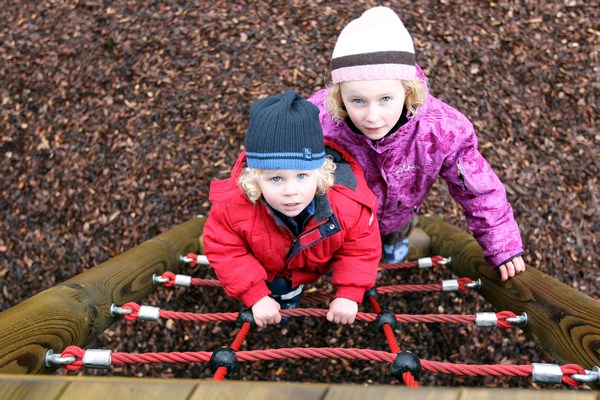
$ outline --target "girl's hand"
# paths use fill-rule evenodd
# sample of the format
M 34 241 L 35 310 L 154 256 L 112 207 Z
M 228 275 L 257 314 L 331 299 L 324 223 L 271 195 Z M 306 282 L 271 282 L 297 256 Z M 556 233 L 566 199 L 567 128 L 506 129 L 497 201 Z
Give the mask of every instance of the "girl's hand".
M 272 324 L 276 324 L 281 321 L 280 306 L 278 302 L 269 296 L 265 296 L 259 300 L 251 307 L 256 325 L 259 327 L 263 327 Z
M 358 305 L 355 301 L 343 298 L 335 298 L 330 304 L 328 312 L 326 316 L 327 320 L 331 322 L 343 324 L 350 324 L 354 322 L 358 311 Z
M 498 269 L 501 276 L 501 281 L 503 282 L 513 277 L 517 274 L 525 270 L 525 265 L 524 261 L 520 255 L 507 262 L 501 265 Z

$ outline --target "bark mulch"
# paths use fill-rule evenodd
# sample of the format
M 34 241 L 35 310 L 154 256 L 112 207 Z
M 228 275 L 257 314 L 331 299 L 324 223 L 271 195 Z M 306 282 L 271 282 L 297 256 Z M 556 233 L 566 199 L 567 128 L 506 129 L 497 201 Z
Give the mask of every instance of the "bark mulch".
M 9 2 L 2 7 L 0 22 L 0 273 L 0 310 L 6 309 L 199 214 L 209 213 L 207 194 L 210 180 L 226 177 L 242 145 L 251 102 L 293 88 L 306 97 L 327 83 L 329 59 L 339 30 L 375 1 L 328 1 L 146 1 L 104 2 L 92 0 L 83 2 Z M 418 62 L 427 74 L 432 92 L 467 115 L 477 128 L 481 151 L 504 182 L 525 242 L 527 263 L 598 300 L 600 296 L 598 271 L 600 216 L 598 181 L 598 132 L 600 9 L 586 0 L 555 2 L 500 1 L 483 3 L 446 1 L 384 2 L 397 10 L 414 38 Z M 404 325 L 397 331 L 401 347 L 429 360 L 476 364 L 556 362 L 520 330 L 500 330 L 433 324 Z M 209 351 L 231 342 L 233 325 L 226 323 L 206 324 L 117 322 L 92 345 L 119 351 Z M 368 361 L 296 360 L 244 363 L 238 379 L 350 383 L 393 383 L 388 366 Z M 250 334 L 244 349 L 303 346 L 331 346 L 388 349 L 382 334 L 360 323 L 344 327 L 305 317 L 284 328 L 270 327 Z M 479 296 L 468 294 L 389 295 L 383 299 L 395 313 L 469 313 L 492 310 Z M 199 312 L 238 311 L 241 306 L 217 289 L 158 290 L 146 301 L 168 309 Z M 165 377 L 211 377 L 205 365 L 162 364 L 84 373 Z M 423 374 L 422 385 L 533 387 L 529 378 L 473 378 Z M 437 182 L 422 209 L 464 228 L 461 210 L 449 197 L 444 183 Z M 383 283 L 424 283 L 450 277 L 444 272 L 410 272 L 382 272 Z M 194 274 L 212 276 L 208 270 L 190 270 Z M 326 280 L 316 286 L 330 288 Z

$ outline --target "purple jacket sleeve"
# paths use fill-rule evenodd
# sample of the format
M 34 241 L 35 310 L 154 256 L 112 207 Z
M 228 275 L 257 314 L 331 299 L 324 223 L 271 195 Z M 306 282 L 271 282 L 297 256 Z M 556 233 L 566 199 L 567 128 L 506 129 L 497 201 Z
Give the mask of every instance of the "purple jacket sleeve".
M 462 132 L 457 136 L 464 139 L 456 144 L 458 146 L 445 158 L 440 174 L 447 181 L 451 196 L 463 207 L 468 226 L 475 238 L 483 249 L 484 257 L 490 267 L 496 268 L 508 260 L 523 253 L 522 241 L 518 226 L 514 218 L 512 207 L 507 201 L 505 189 L 501 182 L 490 166 L 477 149 L 477 139 L 471 123 L 465 120 L 453 127 Z

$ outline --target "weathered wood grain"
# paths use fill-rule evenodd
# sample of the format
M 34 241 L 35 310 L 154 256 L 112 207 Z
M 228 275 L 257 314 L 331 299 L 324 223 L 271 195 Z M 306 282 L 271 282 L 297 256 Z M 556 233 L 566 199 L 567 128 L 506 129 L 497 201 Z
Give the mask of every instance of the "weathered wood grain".
M 518 314 L 527 313 L 529 321 L 522 329 L 546 350 L 565 363 L 575 363 L 589 369 L 600 364 L 600 303 L 583 293 L 562 283 L 530 266 L 522 273 L 504 283 L 500 282 L 498 272 L 489 269 L 484 259 L 481 248 L 472 236 L 437 218 L 428 216 L 420 219 L 419 226 L 431 237 L 431 253 L 452 257 L 452 263 L 448 266 L 457 276 L 482 280 L 482 287 L 478 292 L 499 311 L 505 310 L 512 311 Z
M 152 274 L 159 275 L 166 271 L 178 271 L 182 265 L 179 257 L 190 252 L 197 252 L 204 219 L 195 218 L 135 247 L 130 250 L 31 298 L 5 311 L 0 314 L 0 373 L 21 373 L 30 374 L 47 372 L 43 361 L 48 348 L 58 353 L 70 345 L 85 346 L 116 320 L 110 314 L 110 307 L 113 303 L 121 305 L 127 302 L 140 301 L 153 290 Z

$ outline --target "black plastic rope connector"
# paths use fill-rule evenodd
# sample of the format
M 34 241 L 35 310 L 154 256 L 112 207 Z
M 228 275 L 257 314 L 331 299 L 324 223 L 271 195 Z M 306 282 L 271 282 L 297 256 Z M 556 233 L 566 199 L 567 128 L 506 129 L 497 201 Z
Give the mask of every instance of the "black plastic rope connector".
M 243 323 L 248 322 L 250 323 L 252 328 L 256 327 L 256 324 L 254 319 L 252 310 L 249 308 L 247 308 L 238 313 L 236 324 L 237 327 L 242 327 Z
M 231 347 L 221 347 L 213 352 L 209 361 L 208 365 L 211 370 L 213 374 L 216 373 L 217 369 L 224 366 L 227 370 L 227 375 L 230 377 L 238 371 L 239 367 L 239 362 L 237 358 L 236 353 Z
M 397 320 L 395 314 L 388 310 L 382 310 L 377 316 L 373 324 L 375 328 L 379 331 L 384 332 L 384 325 L 389 324 L 393 330 L 397 325 Z
M 379 293 L 375 287 L 373 287 L 365 292 L 363 299 L 363 302 L 368 302 L 370 297 L 372 297 L 376 299 L 374 300 L 379 300 Z
M 402 375 L 407 371 L 411 373 L 415 380 L 418 380 L 421 374 L 422 370 L 420 360 L 416 355 L 409 351 L 403 351 L 398 353 L 392 365 L 391 372 L 394 377 L 400 381 L 404 382 Z

